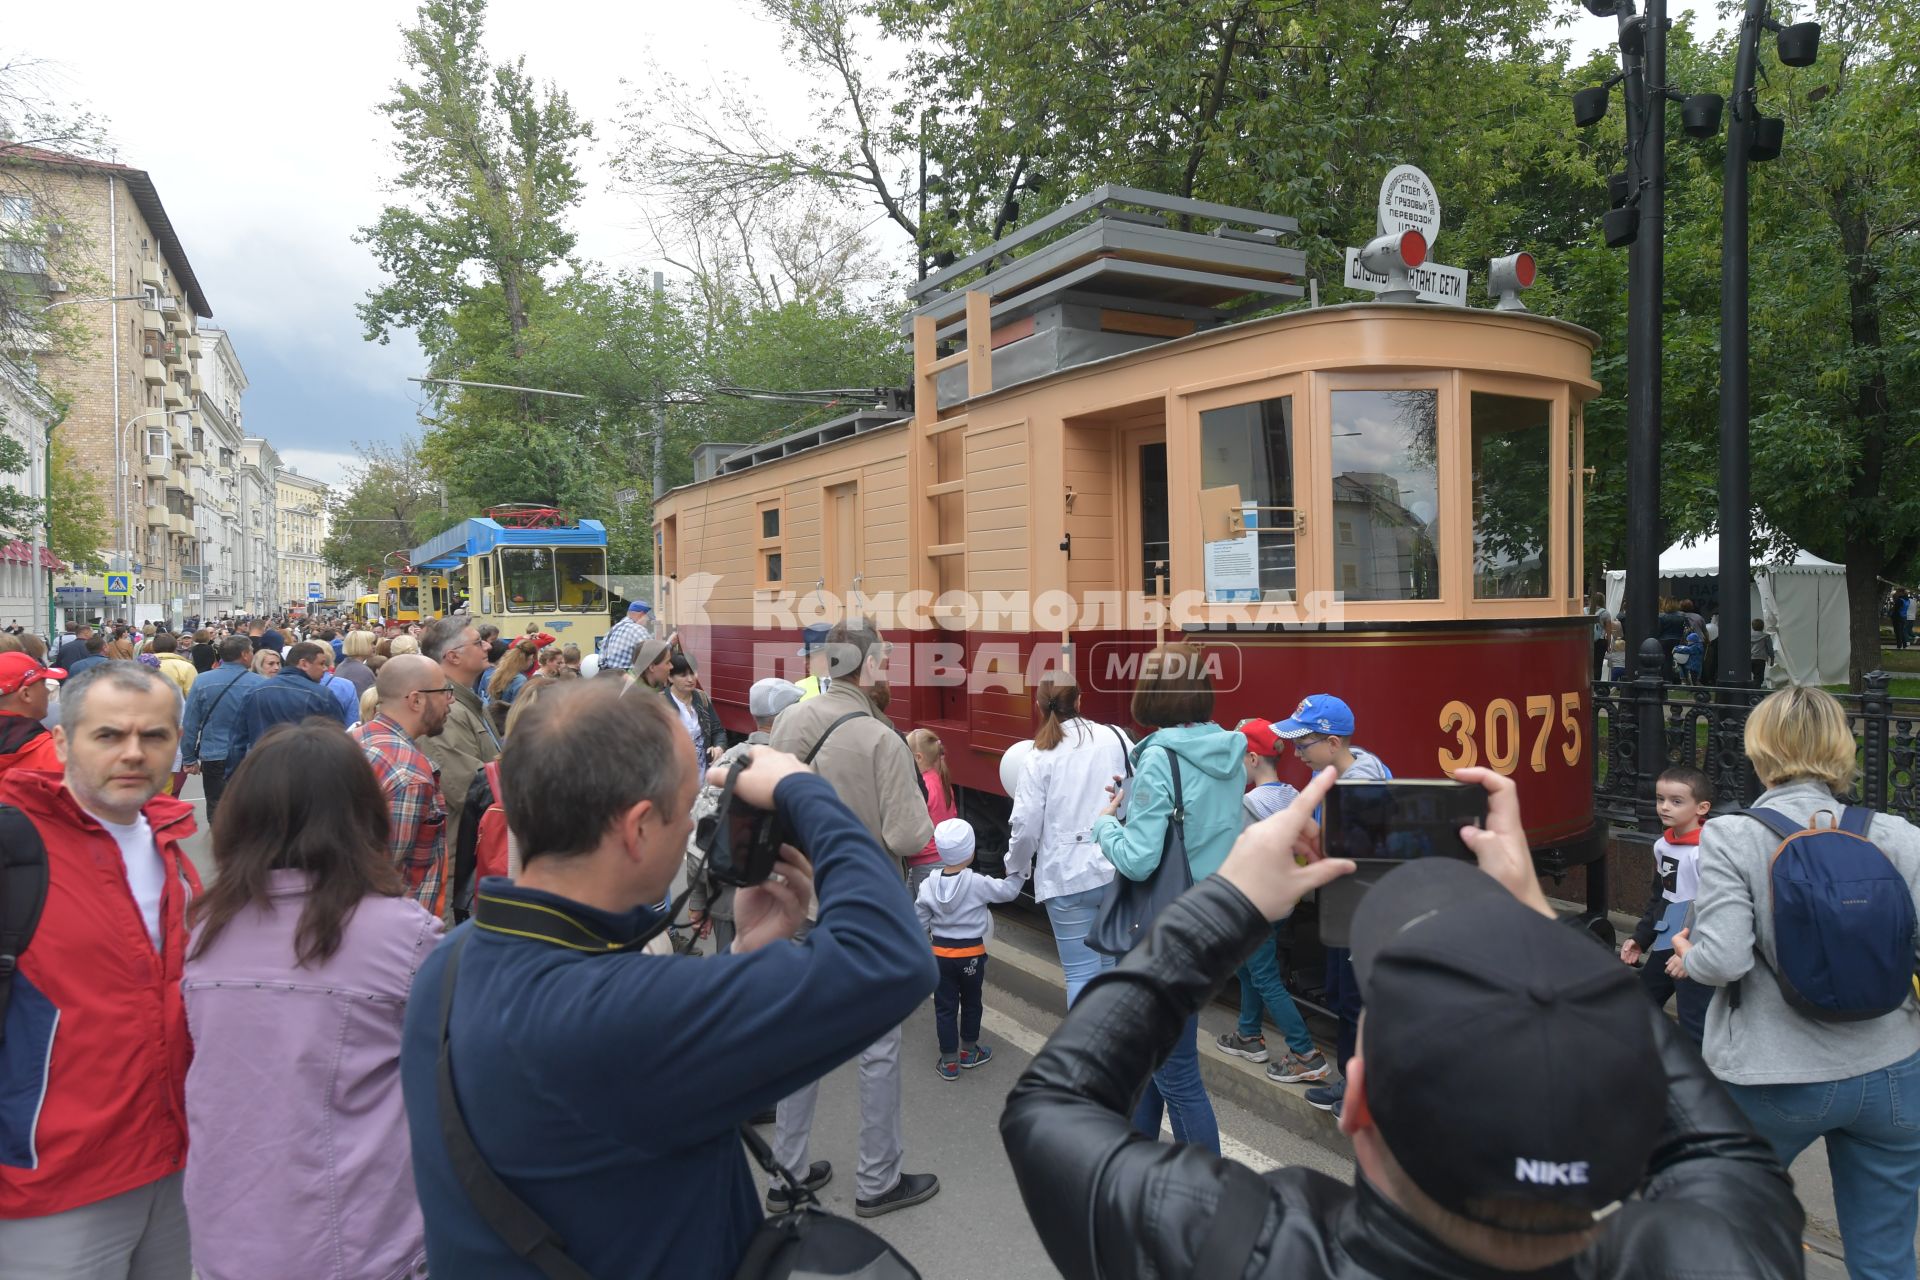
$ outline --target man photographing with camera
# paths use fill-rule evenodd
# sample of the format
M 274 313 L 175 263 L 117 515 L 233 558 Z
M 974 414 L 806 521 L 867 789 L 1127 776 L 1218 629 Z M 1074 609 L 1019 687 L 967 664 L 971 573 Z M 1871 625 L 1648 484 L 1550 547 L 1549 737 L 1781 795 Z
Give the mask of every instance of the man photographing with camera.
M 1355 870 L 1350 860 L 1322 858 L 1310 816 L 1334 782 L 1324 770 L 1287 809 L 1245 830 L 1219 870 L 1161 912 L 1145 942 L 1087 988 L 1011 1093 L 1000 1127 L 1025 1203 L 1054 1263 L 1066 1277 L 1237 1276 L 1287 1279 L 1545 1274 L 1568 1279 L 1677 1275 L 1800 1276 L 1802 1212 L 1784 1170 L 1675 1027 L 1646 1003 L 1629 973 L 1588 937 L 1556 920 L 1536 880 L 1512 781 L 1484 769 L 1454 774 L 1489 791 L 1487 826 L 1460 832 L 1480 867 L 1449 857 L 1419 858 L 1386 874 L 1362 899 L 1352 918 L 1353 963 L 1365 1001 L 1340 1124 L 1355 1148 L 1357 1187 L 1296 1167 L 1260 1175 L 1195 1146 L 1161 1144 L 1131 1131 L 1132 1099 L 1194 1013 L 1305 894 Z
M 733 802 L 772 811 L 790 838 L 765 881 L 738 889 L 733 952 L 709 959 L 645 954 L 639 948 L 664 925 L 660 905 L 684 859 L 700 775 L 690 741 L 658 698 L 621 698 L 617 683 L 581 682 L 551 690 L 521 720 L 501 761 L 505 811 L 525 858 L 519 881 L 483 881 L 474 920 L 455 930 L 421 968 L 408 1008 L 401 1069 L 431 1273 L 468 1278 L 569 1274 L 608 1277 L 732 1275 L 762 1215 L 738 1129 L 748 1117 L 848 1061 L 931 993 L 936 971 L 896 868 L 827 784 L 789 756 L 759 747 L 733 784 Z M 818 921 L 803 943 L 790 942 L 818 892 Z

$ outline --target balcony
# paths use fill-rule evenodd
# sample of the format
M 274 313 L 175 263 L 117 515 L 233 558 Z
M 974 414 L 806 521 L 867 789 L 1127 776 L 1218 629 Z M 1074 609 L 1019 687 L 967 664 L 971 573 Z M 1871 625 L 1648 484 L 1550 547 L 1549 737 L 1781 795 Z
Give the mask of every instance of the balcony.
M 184 537 L 191 537 L 193 533 L 193 526 L 191 517 L 177 513 L 170 513 L 168 522 L 172 532 Z
M 147 333 L 164 334 L 166 321 L 162 313 L 157 310 L 143 308 L 141 314 L 142 329 Z
M 166 478 L 167 486 L 183 493 L 187 492 L 187 483 L 185 475 L 179 467 L 169 467 Z
M 205 388 L 202 376 L 198 372 L 194 372 L 189 375 L 187 389 L 191 395 L 198 396 L 204 393 Z
M 144 381 L 150 386 L 160 386 L 167 383 L 168 379 L 164 364 L 160 359 L 145 358 L 142 367 Z
M 176 423 L 169 432 L 170 451 L 172 455 L 182 459 L 186 458 L 191 452 L 189 440 L 189 429 L 179 423 L 180 415 L 176 415 Z
M 164 456 L 146 456 L 145 461 L 145 473 L 148 478 L 156 480 L 164 480 L 168 470 L 168 462 Z
M 165 506 L 149 504 L 146 508 L 146 522 L 149 527 L 159 529 L 169 528 L 169 513 Z
M 190 359 L 197 360 L 201 358 L 203 351 L 200 337 L 195 334 L 186 338 L 187 352 Z
M 141 263 L 141 284 L 163 289 L 165 283 L 161 265 L 158 261 L 148 260 Z
M 168 380 L 164 382 L 163 393 L 164 403 L 167 408 L 181 409 L 185 408 L 188 402 L 186 394 L 176 382 Z
M 184 340 L 176 336 L 166 345 L 166 361 L 171 372 L 187 372 L 191 367 L 185 351 Z
M 196 450 L 188 452 L 188 461 L 189 467 L 199 471 L 204 471 L 206 464 L 206 457 L 203 452 Z

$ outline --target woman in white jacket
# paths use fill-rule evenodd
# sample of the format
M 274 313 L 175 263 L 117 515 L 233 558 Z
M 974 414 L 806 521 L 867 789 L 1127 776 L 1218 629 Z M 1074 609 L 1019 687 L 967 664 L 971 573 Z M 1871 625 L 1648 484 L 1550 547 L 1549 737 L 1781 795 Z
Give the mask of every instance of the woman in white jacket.
M 1132 742 L 1119 729 L 1079 717 L 1079 688 L 1070 684 L 1043 679 L 1036 688 L 1036 703 L 1044 717 L 1014 795 L 1007 871 L 1029 876 L 1035 897 L 1048 911 L 1065 979 L 1069 1006 L 1092 978 L 1118 961 L 1089 949 L 1085 941 L 1115 870 L 1089 831 L 1109 799 L 1106 789 L 1114 777 L 1125 773 Z

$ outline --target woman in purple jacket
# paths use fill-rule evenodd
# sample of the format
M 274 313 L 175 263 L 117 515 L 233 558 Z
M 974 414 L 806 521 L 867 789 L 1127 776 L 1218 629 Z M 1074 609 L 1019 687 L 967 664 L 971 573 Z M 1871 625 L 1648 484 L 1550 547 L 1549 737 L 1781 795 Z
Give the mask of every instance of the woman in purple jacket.
M 310 722 L 277 726 L 250 752 L 224 793 L 213 833 L 214 885 L 194 906 L 194 931 L 182 982 L 195 1053 L 185 1089 L 190 1142 L 185 1191 L 194 1265 L 201 1280 L 236 1280 L 295 1275 L 333 1280 L 396 1280 L 425 1274 L 424 1232 L 412 1175 L 398 1064 L 402 1023 L 414 973 L 441 936 L 441 922 L 408 898 L 388 852 L 388 807 L 360 747 L 334 723 Z

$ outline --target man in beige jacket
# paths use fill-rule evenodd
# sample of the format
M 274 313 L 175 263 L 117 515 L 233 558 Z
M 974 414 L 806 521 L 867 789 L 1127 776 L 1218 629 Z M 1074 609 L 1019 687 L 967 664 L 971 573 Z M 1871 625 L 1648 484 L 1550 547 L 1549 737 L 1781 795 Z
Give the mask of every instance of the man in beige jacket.
M 433 621 L 419 636 L 421 654 L 440 663 L 454 689 L 453 702 L 439 735 L 420 740 L 418 745 L 439 770 L 441 790 L 447 813 L 446 848 L 456 849 L 468 792 L 474 775 L 500 755 L 500 745 L 491 728 L 474 686 L 488 668 L 486 647 L 466 615 L 450 615 Z
M 806 760 L 894 858 L 904 858 L 924 849 L 933 831 L 912 753 L 885 713 L 889 695 L 886 672 L 888 646 L 870 623 L 842 621 L 829 632 L 825 646 L 832 659 L 829 690 L 788 707 L 773 724 L 770 746 Z M 856 1180 L 856 1214 L 866 1218 L 924 1202 L 940 1190 L 935 1175 L 904 1173 L 903 1106 L 899 1055 L 901 1032 L 897 1026 L 861 1054 L 859 1070 L 860 1149 Z M 832 1177 L 828 1162 L 807 1163 L 807 1150 L 818 1088 L 816 1082 L 779 1103 L 773 1147 L 779 1161 L 816 1188 Z M 769 1190 L 768 1211 L 779 1212 L 789 1207 L 784 1187 Z M 898 906 L 903 912 L 913 911 L 901 876 Z

